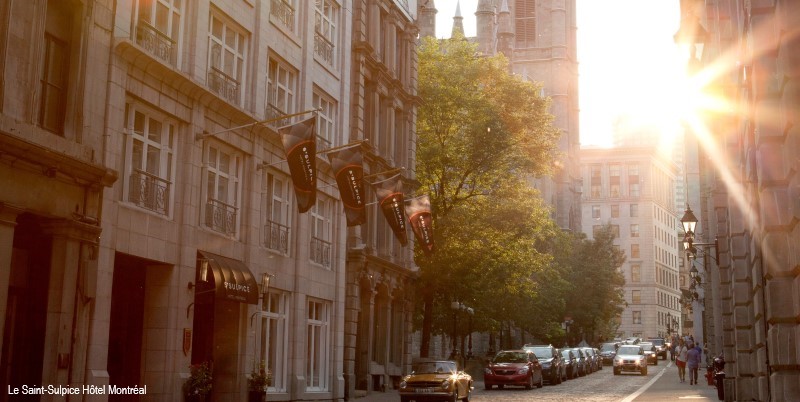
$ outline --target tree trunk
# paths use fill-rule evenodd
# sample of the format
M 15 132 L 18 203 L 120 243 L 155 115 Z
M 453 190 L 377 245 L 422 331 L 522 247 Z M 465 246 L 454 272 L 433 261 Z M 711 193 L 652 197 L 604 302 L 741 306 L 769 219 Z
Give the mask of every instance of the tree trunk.
M 429 292 L 424 292 L 423 298 L 424 302 L 424 313 L 423 317 L 421 338 L 420 353 L 420 357 L 425 358 L 429 357 L 430 349 L 430 344 L 433 321 L 433 295 Z

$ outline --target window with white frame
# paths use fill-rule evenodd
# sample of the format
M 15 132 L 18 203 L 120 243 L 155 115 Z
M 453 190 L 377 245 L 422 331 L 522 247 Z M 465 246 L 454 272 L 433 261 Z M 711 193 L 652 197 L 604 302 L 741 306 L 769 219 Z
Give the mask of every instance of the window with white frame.
M 307 306 L 307 333 L 306 366 L 306 387 L 307 391 L 328 391 L 328 379 L 330 375 L 329 361 L 330 323 L 330 303 L 316 300 L 309 300 Z
M 241 103 L 246 71 L 245 64 L 245 58 L 247 42 L 247 36 L 243 30 L 217 12 L 212 11 L 209 20 L 208 85 L 211 90 L 224 99 L 236 105 L 240 105 Z
M 205 160 L 205 179 L 203 191 L 205 195 L 204 212 L 204 223 L 206 227 L 229 236 L 235 236 L 238 232 L 238 228 L 241 192 L 242 162 L 243 154 L 216 142 L 207 142 L 204 152 Z
M 284 115 L 295 113 L 295 94 L 297 90 L 297 71 L 287 64 L 271 57 L 268 63 L 267 104 L 266 117 L 269 119 L 274 119 Z M 291 119 L 282 119 L 271 123 L 275 127 L 280 127 L 291 123 Z
M 259 361 L 263 363 L 266 369 L 270 370 L 272 374 L 272 383 L 269 388 L 272 392 L 286 392 L 287 385 L 288 337 L 287 298 L 284 293 L 270 292 L 262 299 L 261 310 L 261 326 L 259 334 Z
M 174 181 L 175 159 L 176 123 L 163 115 L 139 104 L 129 102 L 126 106 L 125 123 L 125 157 L 126 161 L 125 184 L 125 193 L 127 201 L 142 208 L 164 215 L 169 215 L 171 211 L 170 206 L 172 202 L 174 189 L 172 185 Z
M 336 24 L 339 13 L 339 7 L 335 0 L 315 0 L 315 29 L 314 52 L 315 56 L 329 66 L 333 66 L 335 62 L 335 44 L 337 40 L 337 34 Z
M 182 30 L 182 19 L 184 0 L 138 0 L 135 18 L 136 23 L 135 40 L 137 44 L 161 60 L 172 65 L 179 65 L 180 49 Z
M 285 175 L 268 171 L 265 175 L 265 204 L 263 210 L 266 216 L 265 223 L 265 229 L 264 246 L 268 248 L 279 252 L 288 256 L 289 248 L 289 241 L 291 208 L 289 199 L 291 188 L 291 178 Z
M 310 243 L 310 257 L 311 261 L 327 268 L 331 268 L 331 244 L 332 230 L 331 226 L 332 218 L 332 201 L 326 197 L 318 197 L 314 206 L 310 209 L 311 229 L 312 237 Z
M 317 122 L 317 150 L 323 150 L 332 147 L 336 145 L 336 134 L 337 112 L 337 107 L 336 102 L 329 97 L 320 93 L 314 92 L 313 97 L 313 106 L 319 110 Z

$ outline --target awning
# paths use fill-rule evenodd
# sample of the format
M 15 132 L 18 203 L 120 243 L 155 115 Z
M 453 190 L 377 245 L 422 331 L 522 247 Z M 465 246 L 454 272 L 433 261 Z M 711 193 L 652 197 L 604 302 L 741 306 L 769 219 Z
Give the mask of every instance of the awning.
M 208 266 L 213 274 L 214 279 L 209 278 L 209 282 L 213 280 L 216 297 L 220 299 L 251 304 L 258 304 L 259 292 L 258 285 L 252 273 L 245 264 L 240 261 L 203 251 L 197 251 L 201 256 L 209 261 Z

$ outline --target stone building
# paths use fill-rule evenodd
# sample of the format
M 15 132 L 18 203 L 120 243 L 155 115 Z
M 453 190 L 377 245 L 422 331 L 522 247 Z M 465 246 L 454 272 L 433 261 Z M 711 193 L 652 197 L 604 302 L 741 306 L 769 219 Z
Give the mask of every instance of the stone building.
M 703 235 L 695 241 L 718 244 L 698 248 L 713 257 L 703 267 L 706 314 L 704 318 L 706 347 L 712 355 L 723 354 L 726 361 L 725 400 L 800 401 L 800 328 L 800 247 L 800 167 L 797 156 L 800 151 L 800 129 L 795 122 L 800 101 L 800 66 L 797 55 L 800 50 L 800 4 L 794 1 L 682 0 L 680 25 L 675 41 L 693 46 L 688 65 L 692 72 L 711 71 L 713 78 L 706 87 L 707 94 L 718 97 L 732 106 L 723 111 L 705 112 L 703 126 L 693 128 L 687 147 L 687 159 L 693 156 L 698 167 L 697 194 L 692 195 L 690 182 L 689 201 L 699 221 L 696 233 Z
M 624 297 L 626 304 L 618 322 L 617 337 L 622 339 L 633 336 L 642 338 L 653 337 L 665 337 L 669 334 L 681 333 L 680 323 L 675 323 L 681 315 L 680 269 L 679 239 L 675 231 L 678 218 L 673 203 L 677 168 L 667 155 L 662 155 L 655 147 L 620 147 L 608 149 L 586 148 L 581 149 L 581 170 L 583 177 L 583 231 L 589 238 L 593 238 L 593 232 L 608 224 L 617 237 L 613 244 L 625 253 L 626 260 L 620 269 L 625 278 Z
M 40 2 L 0 2 L 0 184 L 0 331 L 3 335 L 0 364 L 2 390 L 24 384 L 147 386 L 147 400 L 180 400 L 192 364 L 209 363 L 213 374 L 213 400 L 243 401 L 249 374 L 262 364 L 272 372 L 269 400 L 342 400 L 356 388 L 378 388 L 403 373 L 410 360 L 407 341 L 410 325 L 408 281 L 413 274 L 413 242 L 403 248 L 393 236 L 377 205 L 367 205 L 367 223 L 348 228 L 328 153 L 351 145 L 362 148 L 367 182 L 383 180 L 391 171 L 400 171 L 409 193 L 413 190 L 416 60 L 413 54 L 416 5 L 405 1 L 297 0 L 245 1 L 115 0 L 42 0 Z M 316 189 L 296 196 L 279 127 L 304 123 L 310 117 L 316 125 Z M 114 400 L 107 394 L 76 399 Z M 368 185 L 365 196 L 375 197 Z
M 577 232 L 581 230 L 581 191 L 579 154 L 580 150 L 578 116 L 578 70 L 576 32 L 576 0 L 479 0 L 476 11 L 476 36 L 467 39 L 477 44 L 479 52 L 488 55 L 502 53 L 509 59 L 511 72 L 543 84 L 543 94 L 552 100 L 550 113 L 554 116 L 553 125 L 562 132 L 558 145 L 562 157 L 554 165 L 553 176 L 535 179 L 534 185 L 541 193 L 543 198 L 553 209 L 553 219 L 562 228 Z M 437 12 L 434 0 L 420 0 L 421 7 L 419 24 L 421 35 L 436 35 L 435 16 Z M 458 3 L 452 31 L 464 32 L 460 3 Z

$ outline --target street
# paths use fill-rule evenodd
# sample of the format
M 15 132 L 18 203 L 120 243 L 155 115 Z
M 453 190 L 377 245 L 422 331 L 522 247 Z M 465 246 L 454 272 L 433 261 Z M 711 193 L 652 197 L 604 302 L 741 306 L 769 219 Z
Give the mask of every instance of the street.
M 475 377 L 475 388 L 469 400 L 475 402 L 549 401 L 600 402 L 610 401 L 619 402 L 644 402 L 669 401 L 687 399 L 712 401 L 717 400 L 715 388 L 706 385 L 701 381 L 700 385 L 692 386 L 687 383 L 678 383 L 676 367 L 670 362 L 661 360 L 657 366 L 650 366 L 647 376 L 632 374 L 622 374 L 615 377 L 609 365 L 602 370 L 586 376 L 570 380 L 558 385 L 546 385 L 542 388 L 527 390 L 523 388 L 513 388 L 485 390 L 481 376 Z M 375 393 L 355 400 L 359 402 L 397 402 L 401 399 L 395 391 L 388 391 L 384 393 Z

